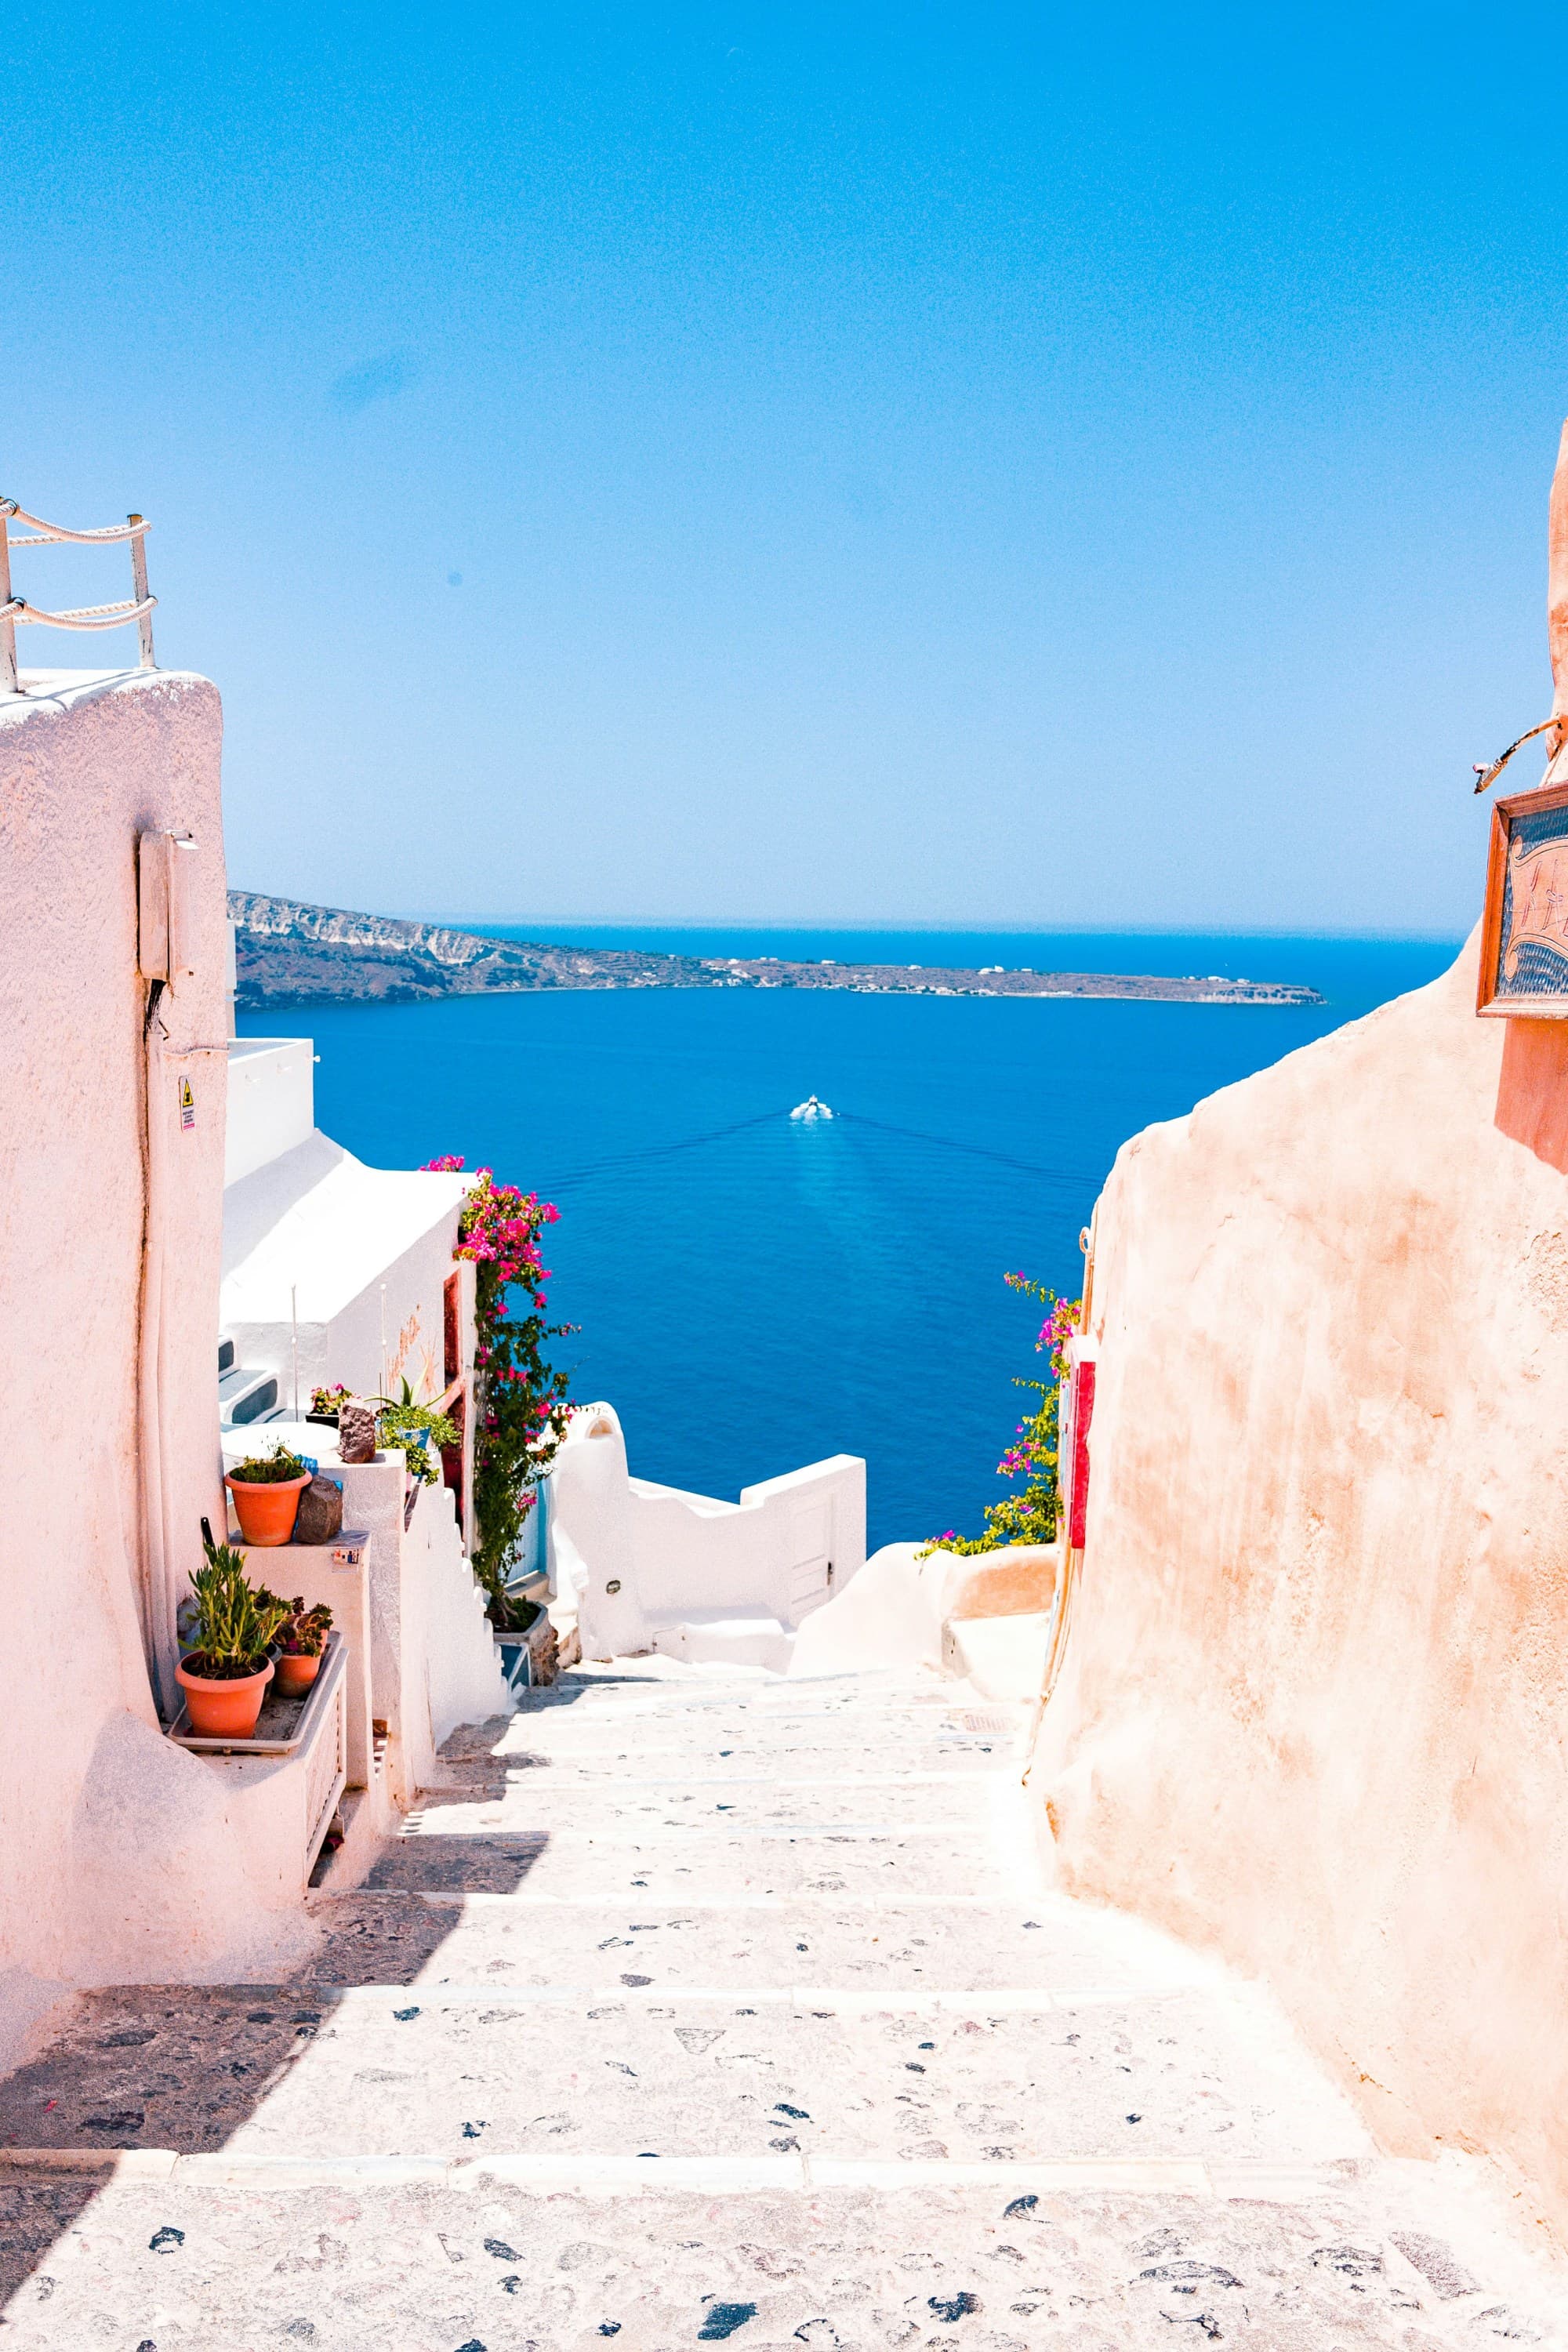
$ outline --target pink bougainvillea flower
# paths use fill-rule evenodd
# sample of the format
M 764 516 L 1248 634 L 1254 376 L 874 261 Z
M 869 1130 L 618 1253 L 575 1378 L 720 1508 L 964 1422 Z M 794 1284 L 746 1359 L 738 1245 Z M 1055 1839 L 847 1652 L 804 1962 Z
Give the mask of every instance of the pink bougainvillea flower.
M 496 1622 L 508 1623 L 507 1580 L 515 1561 L 521 1529 L 534 1499 L 533 1486 L 564 1434 L 568 1412 L 568 1375 L 547 1361 L 544 1343 L 576 1328 L 546 1324 L 548 1269 L 543 1265 L 538 1239 L 544 1226 L 559 1222 L 559 1210 L 532 1192 L 497 1182 L 493 1170 L 483 1166 L 468 1175 L 455 1255 L 476 1265 L 475 1527 L 469 1555 Z M 426 1164 L 433 1170 L 457 1173 L 466 1167 L 460 1155 L 446 1155 Z

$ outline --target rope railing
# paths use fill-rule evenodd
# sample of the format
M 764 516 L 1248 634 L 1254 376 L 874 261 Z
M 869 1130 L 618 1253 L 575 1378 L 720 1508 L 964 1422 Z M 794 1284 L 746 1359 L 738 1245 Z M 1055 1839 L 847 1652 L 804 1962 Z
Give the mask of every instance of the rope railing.
M 15 499 L 0 498 L 0 693 L 21 693 L 16 647 L 16 630 L 19 625 L 35 625 L 89 631 L 137 625 L 142 668 L 155 668 L 151 615 L 157 600 L 148 589 L 144 541 L 150 526 L 140 514 L 130 514 L 125 523 L 83 531 L 54 524 L 22 509 Z M 131 555 L 132 596 L 108 604 L 57 611 L 45 609 L 13 593 L 9 559 L 13 549 L 58 544 L 100 546 L 115 542 L 128 542 Z M 30 535 L 11 537 L 13 520 L 27 527 Z

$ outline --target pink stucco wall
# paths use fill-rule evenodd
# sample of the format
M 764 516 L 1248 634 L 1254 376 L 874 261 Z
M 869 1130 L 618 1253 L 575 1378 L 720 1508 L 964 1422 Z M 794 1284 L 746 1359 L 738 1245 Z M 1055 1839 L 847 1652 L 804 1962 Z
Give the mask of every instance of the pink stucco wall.
M 143 1652 L 144 1580 L 137 1379 L 144 1211 L 143 989 L 137 973 L 136 835 L 144 826 L 195 834 L 195 975 L 167 996 L 168 1284 L 165 1297 L 165 1405 L 178 1585 L 199 1551 L 198 1516 L 220 1517 L 215 1390 L 224 1145 L 226 996 L 219 698 L 209 682 L 176 673 L 131 677 L 0 703 L 0 868 L 6 877 L 0 953 L 5 1051 L 0 1058 L 0 1325 L 5 1337 L 5 1503 L 0 1514 L 0 1608 L 8 1662 L 0 1725 L 0 2053 L 56 1984 L 202 1973 L 254 1948 L 264 1931 L 214 1774 L 158 1734 Z M 183 1072 L 195 1095 L 195 1127 L 180 1128 L 174 1087 Z
M 1062 1678 L 1043 1723 L 1031 1783 L 1066 1884 L 1146 1914 L 1269 1980 L 1392 2151 L 1429 2153 L 1436 2143 L 1492 2151 L 1568 2224 L 1568 1024 L 1477 1020 L 1474 940 L 1447 976 L 1127 1144 L 1099 1206 L 1089 1323 L 1100 1351 L 1087 1545 Z

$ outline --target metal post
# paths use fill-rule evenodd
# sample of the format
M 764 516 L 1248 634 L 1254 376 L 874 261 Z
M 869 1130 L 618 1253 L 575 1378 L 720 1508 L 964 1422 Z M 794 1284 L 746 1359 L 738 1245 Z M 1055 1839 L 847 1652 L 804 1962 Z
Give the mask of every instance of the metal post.
M 8 610 L 0 610 L 0 692 L 15 694 L 20 691 L 16 656 L 15 618 Z M 16 501 L 0 499 L 0 608 L 9 607 L 12 595 L 10 572 L 8 530 L 10 515 L 17 510 Z
M 126 518 L 131 525 L 136 526 L 130 541 L 131 550 L 133 597 L 138 604 L 144 603 L 149 594 L 144 541 L 145 525 L 141 514 L 132 513 Z M 140 667 L 150 670 L 155 667 L 151 612 L 142 612 L 137 622 L 140 644 Z

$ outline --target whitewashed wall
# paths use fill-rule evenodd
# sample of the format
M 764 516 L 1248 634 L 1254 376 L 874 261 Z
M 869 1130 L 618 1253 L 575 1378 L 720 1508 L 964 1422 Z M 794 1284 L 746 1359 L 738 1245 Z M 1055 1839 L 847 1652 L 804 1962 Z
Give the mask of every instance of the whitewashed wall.
M 214 1775 L 159 1734 L 144 1647 L 149 1601 L 139 1462 L 138 1355 L 143 1258 L 143 987 L 138 978 L 136 841 L 142 828 L 191 832 L 186 876 L 195 972 L 166 993 L 160 1012 L 167 1034 L 161 1140 L 168 1165 L 162 1380 L 173 1581 L 199 1559 L 199 1516 L 221 1510 L 213 1406 L 224 1156 L 226 929 L 220 793 L 221 708 L 211 683 L 180 673 L 77 674 L 34 681 L 27 698 L 0 698 L 0 868 L 5 875 L 5 922 L 0 926 L 0 1295 L 8 1419 L 24 1452 L 0 1514 L 0 1597 L 12 1666 L 0 1715 L 0 2063 L 56 1985 L 140 1976 L 182 1978 L 244 1966 L 269 1939 Z M 183 1078 L 191 1088 L 190 1122 L 182 1122 L 175 1090 Z
M 339 1384 L 363 1394 L 396 1393 L 405 1377 L 418 1401 L 429 1401 L 445 1389 L 443 1288 L 453 1268 L 459 1215 L 468 1181 L 460 1174 L 371 1169 L 311 1124 L 297 1141 L 290 1127 L 299 1115 L 298 1087 L 277 1087 L 268 1099 L 283 1130 L 278 1152 L 259 1161 L 261 1106 L 249 1096 L 243 1061 L 236 1061 L 229 1093 L 252 1164 L 228 1185 L 225 1197 L 220 1328 L 233 1339 L 241 1366 L 277 1374 L 283 1407 L 291 1406 L 296 1339 L 301 1405 L 315 1384 Z M 471 1283 L 464 1286 L 463 1360 L 472 1358 Z M 304 1081 L 310 1082 L 310 1041 L 304 1046 Z
M 781 1668 L 787 1664 L 795 1631 L 813 1611 L 846 1588 L 865 1561 L 865 1464 L 842 1454 L 744 1489 L 734 1505 L 629 1476 L 623 1430 L 612 1407 L 600 1403 L 574 1412 L 551 1475 L 547 1526 L 552 1578 L 557 1592 L 574 1598 L 584 1655 L 596 1657 L 654 1650 L 690 1658 L 723 1655 Z

